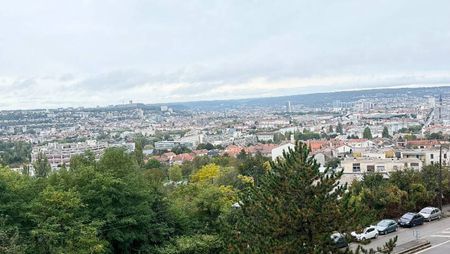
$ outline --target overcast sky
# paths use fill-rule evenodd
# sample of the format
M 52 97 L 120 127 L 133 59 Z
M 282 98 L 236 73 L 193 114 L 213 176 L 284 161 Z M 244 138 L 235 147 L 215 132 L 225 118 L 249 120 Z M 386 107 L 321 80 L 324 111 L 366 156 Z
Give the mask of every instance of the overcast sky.
M 378 87 L 450 85 L 450 1 L 397 0 L 307 1 L 206 0 L 202 1 L 101 0 L 53 1 L 28 0 L 0 1 L 0 109 L 109 105 L 133 101 L 146 103 L 239 98 L 284 95 Z

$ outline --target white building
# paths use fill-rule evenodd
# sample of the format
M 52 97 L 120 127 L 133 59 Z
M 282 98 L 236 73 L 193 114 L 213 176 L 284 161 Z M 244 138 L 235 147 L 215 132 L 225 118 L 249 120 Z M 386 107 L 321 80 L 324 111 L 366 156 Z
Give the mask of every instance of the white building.
M 440 151 L 436 149 L 412 149 L 410 150 L 404 150 L 400 151 L 400 157 L 403 158 L 416 158 L 421 160 L 425 166 L 437 164 L 439 164 L 440 160 Z M 450 151 L 443 150 L 442 153 L 442 163 L 445 165 L 449 165 L 450 160 L 449 155 L 450 157 Z
M 289 148 L 290 149 L 294 150 L 295 149 L 295 145 L 290 143 L 286 144 L 285 144 L 273 149 L 272 150 L 271 154 L 272 156 L 272 160 L 275 161 L 278 157 L 282 157 L 284 151 L 285 152 L 289 152 Z
M 402 159 L 392 158 L 385 159 L 367 158 L 348 158 L 341 161 L 341 166 L 343 169 L 344 174 L 361 174 L 370 172 L 387 173 L 399 170 L 412 169 L 417 170 L 421 170 L 423 165 L 422 161 L 416 158 L 406 158 Z
M 109 145 L 104 142 L 98 142 L 94 140 L 89 140 L 82 143 L 67 143 L 69 144 L 51 143 L 47 144 L 46 146 L 34 147 L 31 154 L 31 162 L 33 163 L 37 160 L 39 153 L 43 153 L 47 157 L 52 169 L 56 169 L 64 165 L 69 166 L 70 160 L 72 156 L 83 154 L 84 152 L 88 150 L 92 151 L 95 155 L 97 159 L 100 157 L 103 152 Z

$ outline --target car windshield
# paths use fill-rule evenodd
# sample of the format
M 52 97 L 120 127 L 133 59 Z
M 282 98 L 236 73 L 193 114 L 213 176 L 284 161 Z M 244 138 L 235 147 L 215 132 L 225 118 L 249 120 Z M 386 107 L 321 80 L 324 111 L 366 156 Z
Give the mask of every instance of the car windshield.
M 402 218 L 405 219 L 412 219 L 413 218 L 413 214 L 408 214 L 410 213 L 403 215 Z
M 388 226 L 390 222 L 391 221 L 385 220 L 380 221 L 377 225 L 378 226 L 385 227 L 383 226 Z
M 334 239 L 338 239 L 344 237 L 339 233 L 335 233 L 331 235 L 331 238 Z
M 419 212 L 426 214 L 431 214 L 431 213 L 433 209 L 431 208 L 425 208 L 423 209 Z

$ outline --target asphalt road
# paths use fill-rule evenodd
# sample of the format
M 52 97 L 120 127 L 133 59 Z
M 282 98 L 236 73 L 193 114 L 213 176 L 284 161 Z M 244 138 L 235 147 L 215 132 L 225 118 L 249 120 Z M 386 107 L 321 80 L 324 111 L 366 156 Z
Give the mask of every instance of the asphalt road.
M 431 242 L 432 247 L 416 253 L 429 254 L 433 254 L 450 253 L 450 217 L 449 217 L 431 222 L 425 222 L 424 225 L 419 226 L 412 228 L 399 228 L 397 232 L 386 235 L 379 236 L 377 239 L 373 239 L 370 244 L 363 245 L 366 249 L 381 247 L 390 239 L 396 236 L 398 236 L 397 246 L 398 245 L 414 240 L 419 239 L 425 239 Z M 357 244 L 351 244 L 351 249 L 356 248 Z

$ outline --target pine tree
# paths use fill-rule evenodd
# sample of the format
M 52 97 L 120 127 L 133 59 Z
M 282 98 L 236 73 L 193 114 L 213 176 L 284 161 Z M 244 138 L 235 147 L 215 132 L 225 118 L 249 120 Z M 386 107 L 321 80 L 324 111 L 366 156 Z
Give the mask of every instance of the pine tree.
M 388 128 L 385 126 L 383 129 L 382 133 L 382 137 L 385 138 L 390 138 L 391 136 L 389 134 Z
M 309 156 L 309 151 L 306 145 L 299 142 L 293 151 L 283 154 L 283 158 L 271 163 L 272 170 L 262 177 L 258 187 L 252 187 L 243 193 L 241 197 L 242 207 L 242 215 L 237 225 L 238 239 L 236 243 L 232 245 L 239 252 L 274 253 L 310 253 L 318 251 L 330 252 L 334 248 L 329 239 L 332 232 L 341 228 L 343 218 L 340 212 L 338 197 L 342 195 L 345 188 L 337 185 L 341 173 L 336 174 L 330 171 L 325 174 L 319 172 L 319 166 L 313 158 Z
M 364 130 L 363 134 L 363 138 L 366 139 L 372 139 L 372 135 L 371 130 L 369 127 L 366 127 Z
M 328 129 L 328 132 L 331 133 L 333 132 L 333 127 L 331 124 Z
M 141 142 L 135 142 L 135 150 L 134 152 L 136 160 L 139 166 L 142 167 L 144 166 L 144 161 L 143 146 Z
M 242 192 L 240 196 L 241 207 L 236 215 L 228 246 L 228 251 L 236 253 L 336 253 L 337 249 L 330 240 L 331 234 L 336 231 L 345 232 L 349 230 L 352 221 L 342 209 L 341 198 L 346 192 L 346 185 L 339 185 L 338 181 L 343 172 L 336 173 L 328 168 L 323 174 L 319 170 L 319 164 L 309 154 L 309 150 L 305 144 L 298 142 L 293 150 L 283 153 L 283 158 L 271 163 L 271 170 L 261 178 L 258 186 L 252 186 Z
M 343 135 L 343 128 L 341 122 L 339 122 L 336 128 L 336 132 L 342 135 Z
M 33 165 L 34 169 L 34 173 L 36 177 L 46 177 L 50 174 L 51 170 L 51 167 L 48 160 L 47 156 L 41 152 L 38 155 L 37 159 L 34 163 Z

